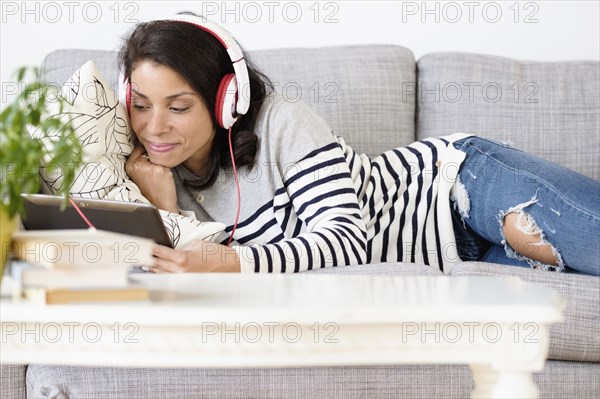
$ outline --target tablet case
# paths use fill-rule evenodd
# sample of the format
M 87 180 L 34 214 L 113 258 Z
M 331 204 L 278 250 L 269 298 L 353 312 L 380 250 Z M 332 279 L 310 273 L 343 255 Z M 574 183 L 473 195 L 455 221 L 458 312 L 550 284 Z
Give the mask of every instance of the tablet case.
M 158 210 L 155 206 L 148 204 L 105 200 L 74 198 L 74 200 L 84 214 L 97 229 L 132 235 L 152 239 L 158 244 L 173 247 Z M 23 194 L 26 214 L 21 219 L 26 230 L 75 229 L 88 229 L 87 225 L 71 204 L 67 205 L 65 209 L 60 210 L 65 198 L 58 196 L 35 194 Z

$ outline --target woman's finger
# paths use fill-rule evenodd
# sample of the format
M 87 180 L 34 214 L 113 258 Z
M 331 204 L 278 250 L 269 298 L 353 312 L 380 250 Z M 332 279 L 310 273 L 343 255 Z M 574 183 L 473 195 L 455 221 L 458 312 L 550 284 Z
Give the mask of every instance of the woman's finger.
M 145 154 L 146 152 L 145 148 L 140 144 L 139 144 L 135 146 L 129 157 L 129 159 L 133 160 L 133 161 L 137 160 Z
M 149 271 L 156 274 L 162 274 L 167 273 L 167 272 L 161 269 L 157 268 L 153 266 L 148 268 Z
M 163 259 L 159 258 L 155 258 L 155 262 L 153 266 L 154 269 L 157 269 L 165 272 L 174 273 L 179 273 L 184 272 L 184 269 L 180 266 L 170 261 Z
M 149 161 L 147 157 L 145 157 L 146 152 L 144 148 L 140 145 L 134 147 L 132 152 L 129 156 L 126 162 L 125 167 L 126 173 L 133 179 L 139 170 L 140 166 L 139 162 Z
M 172 261 L 176 261 L 180 260 L 181 255 L 179 254 L 179 250 L 174 249 L 169 247 L 157 244 L 153 244 L 152 253 L 155 257 L 166 260 Z
M 155 262 L 154 267 L 164 270 L 168 272 L 176 273 L 185 271 L 185 263 L 186 253 L 180 250 L 173 249 L 163 245 L 155 244 L 153 247 L 153 254 Z

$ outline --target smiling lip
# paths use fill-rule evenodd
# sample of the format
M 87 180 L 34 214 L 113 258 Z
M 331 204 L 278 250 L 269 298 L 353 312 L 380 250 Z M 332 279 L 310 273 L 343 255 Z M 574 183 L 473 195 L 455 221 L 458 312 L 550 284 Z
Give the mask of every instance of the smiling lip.
M 146 141 L 146 149 L 151 151 L 154 152 L 158 152 L 160 153 L 167 152 L 174 148 L 177 144 L 162 144 Z

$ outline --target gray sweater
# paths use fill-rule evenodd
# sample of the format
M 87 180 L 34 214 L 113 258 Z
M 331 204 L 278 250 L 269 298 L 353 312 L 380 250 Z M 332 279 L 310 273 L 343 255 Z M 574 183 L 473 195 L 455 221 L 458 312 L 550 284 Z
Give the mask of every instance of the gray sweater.
M 393 149 L 373 159 L 353 151 L 341 137 L 334 136 L 329 126 L 302 102 L 287 102 L 282 96 L 269 96 L 261 109 L 255 129 L 259 139 L 259 147 L 254 168 L 238 170 L 241 189 L 241 212 L 233 243 L 240 256 L 243 272 L 297 272 L 315 268 L 389 261 L 420 262 L 442 269 L 459 261 L 456 251 L 450 213 L 449 193 L 465 154 L 448 144 L 467 135 L 457 134 L 443 138 L 422 140 L 404 148 Z M 180 209 L 192 211 L 198 220 L 227 223 L 226 233 L 231 233 L 236 212 L 236 189 L 233 171 L 221 171 L 214 185 L 204 190 L 190 189 L 183 181 L 197 181 L 197 177 L 181 165 L 173 169 Z

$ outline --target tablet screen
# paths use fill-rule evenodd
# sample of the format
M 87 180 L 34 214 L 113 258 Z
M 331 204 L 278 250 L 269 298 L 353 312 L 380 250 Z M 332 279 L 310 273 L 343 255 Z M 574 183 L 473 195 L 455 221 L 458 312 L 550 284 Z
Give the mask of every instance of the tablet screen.
M 159 244 L 173 247 L 167 232 L 164 227 L 160 214 L 157 208 L 150 204 L 135 203 L 118 201 L 72 198 L 95 228 L 109 231 L 152 239 Z M 64 197 L 39 194 L 23 194 L 26 216 L 22 219 L 25 230 L 72 229 L 86 229 L 89 227 L 70 203 L 62 212 L 61 207 Z

